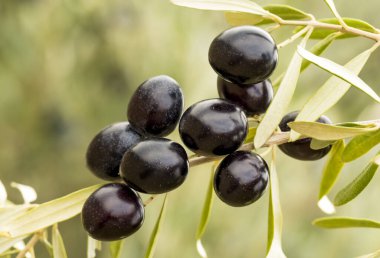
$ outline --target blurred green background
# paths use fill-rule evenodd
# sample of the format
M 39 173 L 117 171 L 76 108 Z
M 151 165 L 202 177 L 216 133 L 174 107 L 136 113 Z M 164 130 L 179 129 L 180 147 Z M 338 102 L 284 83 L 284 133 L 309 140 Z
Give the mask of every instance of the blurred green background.
M 168 1 L 110 0 L 106 1 L 58 0 L 1 0 L 0 8 L 0 178 L 7 187 L 12 201 L 20 202 L 21 198 L 16 190 L 9 187 L 12 181 L 33 186 L 38 194 L 38 204 L 87 186 L 101 182 L 86 169 L 84 158 L 87 145 L 95 134 L 106 125 L 126 119 L 126 107 L 132 92 L 143 81 L 152 76 L 166 74 L 172 76 L 182 85 L 187 106 L 206 98 L 216 97 L 216 76 L 208 64 L 207 54 L 209 44 L 215 36 L 228 27 L 222 13 L 188 9 L 175 6 Z M 329 231 L 313 227 L 310 221 L 323 215 L 316 205 L 323 161 L 311 162 L 296 161 L 278 153 L 278 169 L 284 218 L 283 245 L 287 257 L 352 257 L 380 249 L 380 231 L 368 229 L 349 229 Z M 216 199 L 210 222 L 203 240 L 204 245 L 210 257 L 227 258 L 265 257 L 268 193 L 256 203 L 246 208 L 230 208 Z M 204 165 L 192 169 L 184 186 L 169 194 L 169 208 L 154 257 L 179 258 L 197 257 L 194 238 L 210 174 L 210 165 Z M 337 122 L 373 119 L 380 118 L 380 109 L 367 96 L 352 88 L 349 93 L 327 115 Z M 373 181 L 361 196 L 348 205 L 338 209 L 338 214 L 376 219 L 380 220 L 378 179 L 376 175 Z M 125 241 L 124 257 L 143 257 L 162 199 L 158 198 L 146 208 L 146 222 L 139 232 Z M 294 100 L 288 111 L 302 108 L 303 104 L 328 77 L 326 73 L 312 66 L 301 76 Z M 86 235 L 77 217 L 60 225 L 69 257 L 86 257 Z M 361 18 L 379 27 L 380 1 L 364 1 L 358 6 L 356 1 L 337 0 L 337 7 L 344 16 Z M 350 39 L 334 43 L 324 55 L 342 64 L 373 43 L 365 39 Z M 257 1 L 261 4 L 277 3 L 292 4 L 321 18 L 331 16 L 323 1 Z M 379 67 L 380 51 L 376 51 L 362 73 L 364 80 L 378 92 L 380 79 Z M 371 153 L 345 167 L 332 194 L 359 173 L 375 152 Z M 280 63 L 272 79 L 286 68 L 296 43 L 280 50 Z M 279 43 L 290 35 L 291 29 L 285 28 L 272 34 Z M 36 257 L 47 257 L 46 251 L 38 245 Z M 98 257 L 109 257 L 107 245 L 103 245 L 103 250 Z M 176 131 L 170 138 L 179 140 Z

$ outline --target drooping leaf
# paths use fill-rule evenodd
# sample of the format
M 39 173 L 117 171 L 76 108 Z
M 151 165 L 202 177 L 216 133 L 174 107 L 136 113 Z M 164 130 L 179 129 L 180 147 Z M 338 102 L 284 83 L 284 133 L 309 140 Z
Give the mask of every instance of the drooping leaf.
M 270 16 L 270 13 L 262 8 L 261 6 L 257 4 L 252 1 L 244 0 L 233 0 L 235 1 L 227 0 L 171 0 L 172 3 L 176 5 L 193 8 L 198 9 L 206 10 L 225 11 L 231 11 L 249 13 L 258 15 L 263 16 Z
M 360 127 L 349 127 L 337 125 L 319 123 L 317 122 L 309 122 L 299 121 L 297 122 L 289 122 L 288 125 L 291 129 L 303 135 L 311 137 L 319 140 L 326 141 L 331 141 L 343 139 L 352 137 L 374 131 L 378 130 L 378 126 L 374 125 L 371 127 L 366 126 Z
M 254 141 L 254 145 L 256 149 L 261 147 L 263 145 L 276 129 L 282 118 L 287 108 L 290 103 L 295 90 L 300 73 L 300 69 L 302 61 L 302 58 L 296 53 L 294 53 L 287 70 L 277 92 L 272 101 L 267 111 L 257 129 Z M 303 48 L 305 46 L 308 38 L 306 36 L 300 44 Z
M 323 196 L 327 195 L 335 183 L 345 163 L 341 160 L 341 156 L 344 149 L 344 142 L 343 140 L 339 140 L 333 145 L 331 151 L 330 149 L 329 157 L 327 161 L 323 170 L 321 184 L 320 182 L 319 198 L 320 200 Z
M 160 213 L 155 225 L 155 226 L 151 234 L 151 235 L 146 253 L 145 254 L 145 258 L 152 258 L 155 250 L 159 231 L 163 223 L 166 211 L 167 201 L 167 194 L 166 194 L 164 199 Z
M 5 187 L 0 179 L 0 207 L 1 207 L 5 206 L 7 199 L 7 193 Z
M 269 199 L 268 222 L 268 234 L 267 253 L 266 258 L 284 258 L 286 257 L 282 249 L 281 239 L 282 231 L 282 225 L 283 221 L 280 200 L 279 187 L 278 180 L 275 163 L 274 159 L 272 159 L 270 169 L 270 195 Z
M 49 242 L 48 237 L 48 231 L 45 230 L 39 240 L 44 246 L 46 250 L 49 254 L 50 257 L 53 258 L 54 258 L 53 251 L 53 247 L 51 243 Z
M 121 258 L 122 250 L 124 242 L 124 238 L 123 240 L 113 241 L 110 243 L 110 247 L 111 257 L 114 258 Z
M 96 250 L 100 251 L 101 249 L 101 241 L 96 240 L 89 236 L 87 238 L 87 258 L 95 258 L 96 256 Z
M 30 203 L 36 200 L 37 198 L 37 194 L 35 190 L 30 186 L 17 183 L 13 182 L 11 184 L 12 188 L 13 187 L 17 189 L 18 189 L 22 196 L 23 197 L 24 203 Z
M 309 100 L 304 106 L 298 115 L 295 121 L 314 121 L 316 120 L 333 106 L 344 96 L 351 86 L 352 85 L 348 83 L 335 76 L 331 76 L 319 89 Z M 372 47 L 357 56 L 350 61 L 345 65 L 346 69 L 350 70 L 353 74 L 358 75 L 368 60 L 371 54 L 375 49 L 375 47 Z M 299 136 L 299 134 L 291 130 L 291 140 L 296 140 Z
M 0 224 L 0 233 L 7 234 L 12 237 L 16 237 L 38 231 L 39 230 L 45 228 L 62 221 L 66 220 L 79 214 L 85 201 L 91 193 L 102 185 L 95 185 L 90 187 L 80 190 L 60 198 L 47 202 L 35 207 L 19 216 L 12 219 L 5 224 Z
M 0 237 L 0 254 L 4 252 L 10 248 L 18 242 L 21 241 L 29 236 L 30 235 L 25 235 L 14 238 L 4 237 Z
M 360 157 L 366 153 L 370 150 L 375 146 L 379 144 L 380 144 L 380 129 L 376 130 L 376 131 L 357 136 L 352 139 L 347 145 L 342 155 L 342 160 L 345 162 L 349 162 L 354 160 Z
M 323 141 L 315 139 L 312 139 L 310 144 L 310 148 L 315 150 L 322 149 L 326 147 L 335 143 L 337 141 Z
M 350 183 L 341 190 L 337 194 L 334 199 L 334 203 L 337 207 L 338 206 L 345 204 L 352 200 L 356 197 L 367 187 L 377 170 L 379 166 L 378 164 L 377 164 L 373 161 L 371 161 L 363 171 Z
M 56 223 L 52 228 L 52 240 L 53 252 L 54 258 L 67 258 L 67 255 L 63 240 L 58 228 L 58 226 Z
M 328 228 L 332 229 L 337 228 L 350 228 L 354 227 L 371 228 L 380 228 L 380 222 L 375 221 L 367 219 L 362 219 L 347 217 L 326 217 L 324 218 L 320 218 L 313 221 L 313 225 L 324 228 Z
M 374 90 L 369 86 L 360 78 L 354 73 L 345 67 L 338 64 L 328 59 L 318 56 L 317 56 L 300 46 L 298 46 L 297 50 L 300 55 L 307 60 L 311 62 L 324 70 L 336 76 L 358 88 L 360 90 L 365 93 L 377 102 L 380 103 L 380 98 Z
M 329 214 L 334 214 L 336 211 L 335 207 L 326 194 L 319 199 L 319 200 L 317 204 L 318 206 L 324 213 Z
M 328 6 L 338 21 L 340 25 L 344 26 L 346 25 L 336 8 L 333 0 L 324 0 L 325 2 Z

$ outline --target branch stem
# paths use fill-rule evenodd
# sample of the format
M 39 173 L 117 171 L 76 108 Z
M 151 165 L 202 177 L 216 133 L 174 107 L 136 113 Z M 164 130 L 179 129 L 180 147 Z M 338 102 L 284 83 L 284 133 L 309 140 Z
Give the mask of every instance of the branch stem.
M 37 232 L 36 232 L 26 245 L 24 249 L 20 252 L 19 253 L 16 257 L 17 258 L 21 258 L 25 257 L 26 254 L 33 248 L 40 238 L 43 232 L 39 231 Z

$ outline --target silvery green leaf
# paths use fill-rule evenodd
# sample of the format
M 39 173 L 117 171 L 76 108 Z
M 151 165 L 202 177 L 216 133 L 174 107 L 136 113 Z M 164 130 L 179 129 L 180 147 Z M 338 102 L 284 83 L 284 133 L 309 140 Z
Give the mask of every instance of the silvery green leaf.
M 332 229 L 337 228 L 350 228 L 354 227 L 365 228 L 380 228 L 380 222 L 379 222 L 372 220 L 366 219 L 362 219 L 347 217 L 327 217 L 323 218 L 320 218 L 313 221 L 313 225 L 324 228 L 328 228 Z
M 380 144 L 380 129 L 378 129 L 378 130 L 354 137 L 346 146 L 342 155 L 342 160 L 345 162 L 349 162 L 354 160 L 360 157 L 377 145 Z
M 67 258 L 67 255 L 63 240 L 58 228 L 58 226 L 56 223 L 52 228 L 52 238 L 53 254 L 54 258 Z

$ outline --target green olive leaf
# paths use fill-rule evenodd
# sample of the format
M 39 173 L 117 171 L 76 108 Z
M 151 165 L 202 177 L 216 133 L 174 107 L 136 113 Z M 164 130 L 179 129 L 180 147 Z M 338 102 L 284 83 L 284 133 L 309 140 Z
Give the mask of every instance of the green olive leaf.
M 378 129 L 378 130 L 354 137 L 346 146 L 342 155 L 342 160 L 345 162 L 349 162 L 354 160 L 360 157 L 369 151 L 374 147 L 379 144 L 380 144 L 380 129 Z
M 166 212 L 167 202 L 167 194 L 165 194 L 165 196 L 161 209 L 159 216 L 157 219 L 156 223 L 152 232 L 150 238 L 147 250 L 144 257 L 147 258 L 152 258 L 155 250 L 158 238 L 158 234 L 161 227 L 163 223 Z
M 255 135 L 256 135 L 257 127 L 250 127 L 248 130 L 248 132 L 245 140 L 244 143 L 249 143 L 253 142 Z
M 319 227 L 332 229 L 337 228 L 350 228 L 354 227 L 367 228 L 380 228 L 380 222 L 375 221 L 367 219 L 362 219 L 347 217 L 327 217 L 323 218 L 320 218 L 313 221 L 312 224 Z
M 110 244 L 110 248 L 111 256 L 113 258 L 121 258 L 122 250 L 124 243 L 124 239 L 116 241 L 112 241 Z
M 264 19 L 264 17 L 260 15 L 250 14 L 252 13 L 234 12 L 225 12 L 225 16 L 227 23 L 233 26 L 248 25 L 255 25 L 263 21 Z
M 345 67 L 338 64 L 328 59 L 317 56 L 300 46 L 298 46 L 297 50 L 300 55 L 305 59 L 311 62 L 324 70 L 336 76 L 358 88 L 360 90 L 365 93 L 377 102 L 380 103 L 380 98 L 373 89 L 369 86 L 360 78 L 354 73 Z
M 343 205 L 349 202 L 358 196 L 368 185 L 372 179 L 377 170 L 379 166 L 374 160 L 372 160 L 362 172 L 350 183 L 338 192 L 334 199 L 334 205 L 338 206 Z M 374 159 L 380 157 L 380 155 L 376 156 Z
M 319 195 L 319 199 L 323 199 L 323 196 L 327 195 L 335 183 L 342 169 L 343 169 L 344 163 L 341 158 L 342 153 L 344 149 L 344 142 L 343 140 L 339 140 L 333 145 L 331 151 L 330 149 L 329 157 L 324 167 L 322 174 L 322 179 L 320 185 Z
M 319 89 L 309 100 L 304 106 L 298 115 L 295 121 L 314 121 L 316 120 L 338 102 L 345 94 L 350 88 L 351 84 L 346 82 L 335 76 L 331 76 Z M 350 61 L 345 65 L 345 68 L 351 71 L 353 74 L 358 75 L 368 60 L 371 54 L 377 47 L 372 47 L 357 56 Z M 293 131 L 291 131 L 290 139 L 294 141 L 301 135 Z
M 58 226 L 56 223 L 52 228 L 52 238 L 53 254 L 54 258 L 67 258 L 67 255 L 63 240 L 58 228 Z
M 336 142 L 335 140 L 331 141 L 324 141 L 316 139 L 312 139 L 310 144 L 310 148 L 316 150 L 322 149 L 326 147 L 335 143 Z

